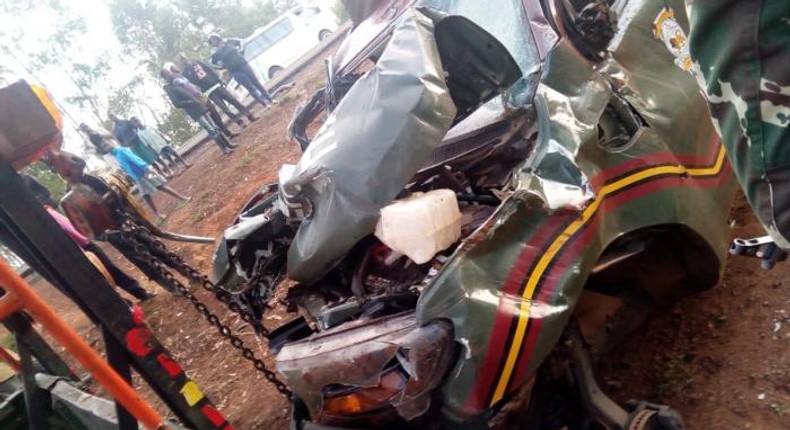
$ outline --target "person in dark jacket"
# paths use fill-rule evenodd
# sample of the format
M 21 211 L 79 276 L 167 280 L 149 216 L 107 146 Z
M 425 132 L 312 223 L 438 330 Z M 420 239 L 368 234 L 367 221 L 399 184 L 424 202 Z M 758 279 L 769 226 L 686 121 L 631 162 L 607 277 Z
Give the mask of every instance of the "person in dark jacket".
M 161 70 L 160 75 L 166 82 L 163 89 L 174 106 L 182 109 L 205 130 L 225 154 L 230 154 L 235 147 L 223 133 L 219 126 L 214 121 L 209 113 L 208 101 L 199 90 L 193 86 L 187 82 L 185 78 L 172 72 L 168 67 Z
M 210 62 L 212 66 L 219 68 L 225 68 L 229 70 L 234 79 L 248 91 L 253 98 L 263 106 L 267 106 L 276 103 L 268 92 L 260 82 L 242 53 L 242 42 L 238 39 L 229 39 L 225 40 L 216 34 L 209 35 L 209 43 L 215 50 L 211 57 Z
M 208 110 L 209 115 L 211 119 L 220 131 L 226 136 L 231 139 L 239 135 L 240 133 L 231 131 L 225 124 L 214 104 L 210 102 L 197 86 L 188 81 L 181 73 L 179 69 L 172 62 L 168 62 L 163 65 L 163 69 L 168 70 L 174 74 L 175 78 L 174 83 L 183 87 L 188 92 L 196 96 L 204 101 Z
M 119 166 L 137 185 L 140 193 L 145 201 L 159 218 L 166 217 L 158 209 L 153 199 L 153 195 L 158 191 L 162 191 L 183 201 L 188 201 L 192 198 L 183 195 L 174 189 L 166 185 L 165 178 L 153 171 L 150 165 L 143 160 L 127 147 L 117 144 L 114 138 L 94 130 L 85 123 L 79 125 L 79 130 L 85 134 L 93 145 L 99 155 L 111 154 Z
M 224 83 L 213 68 L 198 60 L 191 60 L 183 53 L 179 53 L 178 58 L 180 65 L 180 70 L 170 70 L 174 72 L 180 73 L 190 82 L 196 86 L 216 105 L 230 118 L 236 122 L 239 126 L 243 125 L 242 115 L 246 116 L 250 122 L 258 119 L 237 99 L 227 90 Z M 234 106 L 237 112 L 234 112 L 229 108 L 228 103 Z
M 138 128 L 136 124 L 129 119 L 123 119 L 113 112 L 108 112 L 108 118 L 114 123 L 113 132 L 113 136 L 124 146 L 129 148 L 149 165 L 160 175 L 166 178 L 170 178 L 175 174 L 159 157 L 159 152 L 145 143 L 138 135 Z

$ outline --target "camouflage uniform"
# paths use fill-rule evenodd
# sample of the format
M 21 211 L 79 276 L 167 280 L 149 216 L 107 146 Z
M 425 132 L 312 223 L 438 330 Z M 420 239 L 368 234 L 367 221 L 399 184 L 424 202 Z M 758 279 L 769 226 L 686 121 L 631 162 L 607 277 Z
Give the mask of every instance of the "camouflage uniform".
M 790 132 L 790 4 L 789 0 L 686 0 L 690 19 L 690 52 L 694 62 L 694 68 L 708 99 L 714 123 L 722 137 L 734 169 L 751 205 L 775 241 L 783 248 L 790 248 Z

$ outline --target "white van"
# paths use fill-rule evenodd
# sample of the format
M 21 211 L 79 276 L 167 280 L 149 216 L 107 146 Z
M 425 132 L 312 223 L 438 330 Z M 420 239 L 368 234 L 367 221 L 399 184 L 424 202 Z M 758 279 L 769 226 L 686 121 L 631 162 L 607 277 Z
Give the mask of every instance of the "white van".
M 314 5 L 296 7 L 283 14 L 267 25 L 257 30 L 244 40 L 244 56 L 252 67 L 265 82 L 289 66 L 327 37 L 338 28 L 335 15 L 327 8 Z

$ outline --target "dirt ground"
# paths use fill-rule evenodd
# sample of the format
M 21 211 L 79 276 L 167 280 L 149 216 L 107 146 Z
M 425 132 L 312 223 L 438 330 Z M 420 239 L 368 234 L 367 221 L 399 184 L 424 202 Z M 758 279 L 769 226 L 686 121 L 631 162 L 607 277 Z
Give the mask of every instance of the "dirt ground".
M 784 284 L 790 273 L 790 263 L 780 264 L 773 271 L 762 271 L 757 260 L 732 257 L 720 286 L 683 302 L 670 313 L 656 318 L 641 332 L 616 352 L 601 370 L 605 387 L 620 401 L 637 398 L 671 405 L 681 411 L 690 430 L 771 429 L 790 429 L 790 285 Z M 162 210 L 170 215 L 162 226 L 176 232 L 218 237 L 250 195 L 262 185 L 275 182 L 280 164 L 297 162 L 300 153 L 295 143 L 287 141 L 284 132 L 296 106 L 322 84 L 322 68 L 318 63 L 297 76 L 295 88 L 281 96 L 279 106 L 258 112 L 261 119 L 249 125 L 235 141 L 240 147 L 227 157 L 209 142 L 188 157 L 194 166 L 169 182 L 171 186 L 194 197 L 188 204 L 179 204 L 167 196 L 156 196 Z M 288 403 L 182 298 L 174 297 L 148 282 L 160 295 L 143 306 L 150 325 L 184 368 L 237 429 L 287 429 Z M 201 270 L 209 274 L 214 246 L 173 243 L 173 249 Z M 230 315 L 203 291 L 199 294 L 263 357 L 267 357 L 264 343 L 256 338 L 249 327 Z M 761 230 L 743 201 L 738 201 L 732 213 L 732 237 L 762 234 Z M 97 336 L 86 319 L 48 292 L 72 323 L 93 340 Z M 162 412 L 166 411 L 149 390 L 143 392 Z M 275 327 L 279 318 L 276 314 L 267 320 L 268 327 Z M 143 277 L 126 263 L 131 273 Z
M 790 280 L 790 263 L 780 263 L 771 271 L 762 270 L 757 259 L 730 256 L 722 281 L 717 287 L 681 302 L 670 313 L 654 318 L 644 330 L 614 351 L 602 371 L 605 387 L 621 402 L 637 398 L 671 405 L 682 413 L 688 429 L 732 430 L 737 429 L 790 429 Z M 731 237 L 751 237 L 763 235 L 764 231 L 753 215 L 744 198 L 740 195 L 731 211 Z

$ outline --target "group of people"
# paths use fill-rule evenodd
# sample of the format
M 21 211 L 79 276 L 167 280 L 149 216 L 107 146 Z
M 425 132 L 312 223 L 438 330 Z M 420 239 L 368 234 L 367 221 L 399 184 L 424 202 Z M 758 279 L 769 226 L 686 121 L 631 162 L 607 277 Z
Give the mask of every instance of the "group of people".
M 163 89 L 174 106 L 182 109 L 205 130 L 227 155 L 236 147 L 229 140 L 238 135 L 227 128 L 218 112 L 217 107 L 240 127 L 245 126 L 244 118 L 251 122 L 258 119 L 244 104 L 231 94 L 215 69 L 227 69 L 235 80 L 248 91 L 255 101 L 265 107 L 277 103 L 260 82 L 243 55 L 243 44 L 237 39 L 225 40 L 213 33 L 209 38 L 209 44 L 215 49 L 209 65 L 201 61 L 189 59 L 184 53 L 178 55 L 179 67 L 172 63 L 165 64 L 160 75 L 165 81 Z M 155 191 L 162 191 L 185 202 L 191 199 L 166 184 L 167 180 L 175 175 L 179 165 L 185 170 L 192 166 L 170 145 L 169 140 L 155 128 L 145 125 L 137 117 L 123 118 L 114 112 L 107 112 L 112 125 L 112 133 L 82 123 L 79 128 L 98 154 L 112 156 L 123 171 L 136 183 L 139 193 L 157 217 L 165 218 L 152 199 Z M 57 205 L 46 188 L 32 177 L 23 177 L 26 184 L 64 232 L 69 235 L 82 250 L 95 256 L 107 270 L 117 285 L 142 302 L 156 295 L 142 288 L 136 280 L 125 273 L 92 241 L 77 231 L 67 218 L 57 211 Z M 91 175 L 84 174 L 85 161 L 75 155 L 62 152 L 56 160 L 49 160 L 50 167 L 70 184 L 85 183 L 94 188 L 102 183 L 93 183 Z M 111 232 L 105 232 L 100 239 L 112 245 L 150 278 L 159 281 L 157 273 Z
M 230 154 L 236 147 L 230 140 L 239 134 L 228 129 L 218 111 L 217 106 L 241 128 L 245 125 L 244 118 L 251 122 L 258 119 L 244 104 L 231 94 L 215 69 L 227 69 L 235 80 L 247 90 L 256 102 L 267 108 L 276 102 L 259 80 L 243 55 L 243 43 L 237 39 L 224 39 L 213 33 L 208 39 L 209 43 L 215 50 L 210 60 L 211 65 L 189 58 L 183 53 L 178 55 L 179 66 L 173 63 L 166 63 L 160 73 L 165 82 L 163 89 L 174 106 L 182 109 L 205 130 L 225 154 Z M 174 150 L 165 136 L 156 129 L 145 125 L 135 117 L 125 119 L 110 111 L 107 115 L 113 124 L 112 135 L 82 123 L 79 127 L 100 155 L 110 155 L 116 160 L 123 171 L 135 181 L 142 197 L 157 217 L 164 218 L 151 197 L 158 189 L 183 201 L 190 199 L 165 184 L 174 175 L 179 163 L 186 169 L 192 166 Z
M 109 116 L 114 124 L 113 135 L 92 128 L 86 124 L 80 124 L 79 128 L 86 136 L 99 155 L 111 155 L 126 174 L 134 180 L 143 199 L 150 207 L 156 216 L 160 218 L 166 217 L 159 210 L 153 200 L 153 194 L 160 190 L 185 202 L 190 199 L 167 185 L 167 181 L 161 172 L 161 168 L 156 165 L 163 151 L 181 161 L 185 169 L 192 166 L 173 150 L 168 151 L 163 148 L 170 146 L 165 143 L 158 151 L 153 148 L 160 148 L 161 141 L 155 147 L 149 146 L 144 138 L 157 136 L 159 141 L 164 139 L 157 131 L 143 125 L 136 118 L 128 119 L 123 119 L 111 112 Z
M 68 218 L 57 211 L 58 204 L 52 199 L 50 191 L 42 184 L 32 177 L 27 175 L 22 175 L 22 180 L 35 197 L 57 224 L 76 244 L 84 252 L 93 255 L 107 271 L 115 285 L 141 301 L 146 301 L 156 296 L 155 292 L 147 290 L 140 285 L 138 281 L 118 267 L 102 248 L 77 230 Z M 73 181 L 80 180 L 80 176 L 75 174 L 69 178 Z
M 209 38 L 209 43 L 215 50 L 208 65 L 201 61 L 188 58 L 184 53 L 178 55 L 179 67 L 172 63 L 166 63 L 159 74 L 165 82 L 163 89 L 174 106 L 182 109 L 207 132 L 225 154 L 230 154 L 235 147 L 229 140 L 236 135 L 227 128 L 217 110 L 217 106 L 233 121 L 240 127 L 244 125 L 243 116 L 252 122 L 257 119 L 250 110 L 227 90 L 225 83 L 214 69 L 227 69 L 235 80 L 248 91 L 255 101 L 265 107 L 277 103 L 259 80 L 243 55 L 243 44 L 237 39 L 225 40 L 213 33 Z

